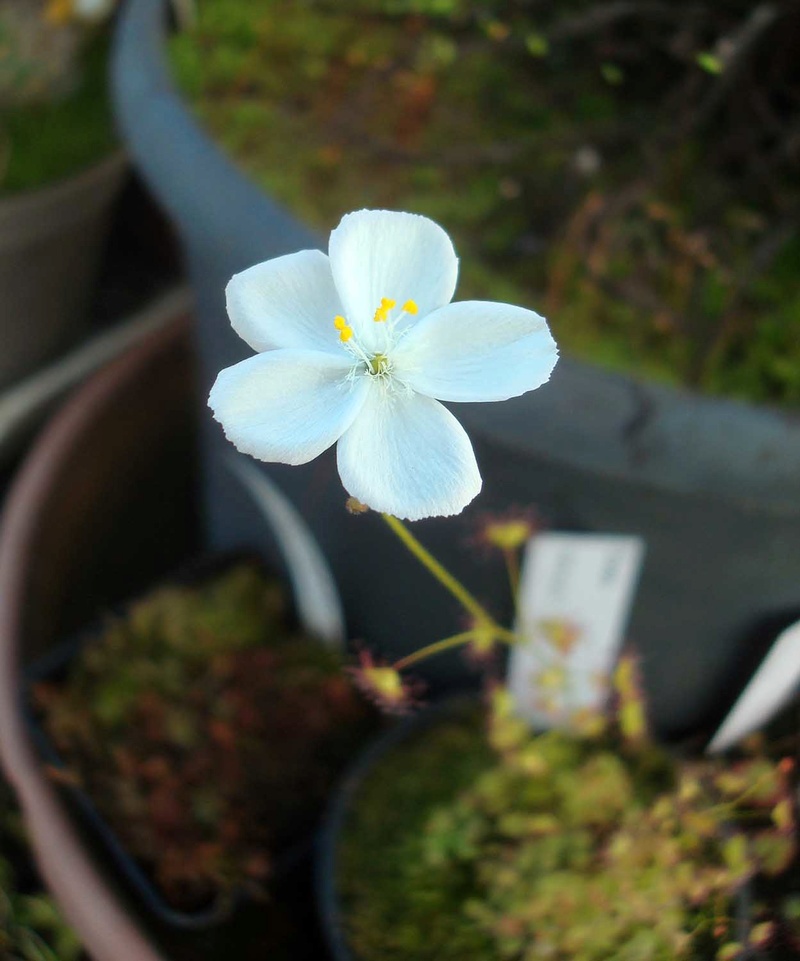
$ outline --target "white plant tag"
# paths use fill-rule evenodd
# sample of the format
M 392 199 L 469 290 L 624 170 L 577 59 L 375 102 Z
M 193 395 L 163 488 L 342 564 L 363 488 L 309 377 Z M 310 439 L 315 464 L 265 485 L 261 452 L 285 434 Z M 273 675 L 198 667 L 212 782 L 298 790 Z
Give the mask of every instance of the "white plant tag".
M 726 750 L 748 735 L 760 729 L 791 699 L 800 683 L 800 622 L 796 622 L 781 633 L 707 747 L 707 752 L 716 753 Z
M 521 715 L 537 726 L 565 726 L 576 711 L 601 708 L 607 698 L 609 678 L 620 651 L 644 554 L 644 541 L 637 536 L 560 533 L 539 534 L 528 543 L 522 572 L 516 630 L 529 640 L 512 648 L 507 682 Z

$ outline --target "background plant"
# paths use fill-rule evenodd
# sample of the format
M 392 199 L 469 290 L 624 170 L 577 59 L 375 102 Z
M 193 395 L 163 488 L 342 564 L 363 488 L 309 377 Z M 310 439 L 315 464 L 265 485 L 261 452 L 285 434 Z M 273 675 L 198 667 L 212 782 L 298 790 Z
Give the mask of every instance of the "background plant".
M 125 616 L 110 620 L 102 634 L 87 642 L 71 667 L 66 683 L 41 683 L 35 691 L 48 731 L 67 765 L 60 778 L 84 788 L 129 852 L 146 867 L 171 905 L 189 911 L 244 890 L 263 898 L 273 866 L 273 856 L 311 827 L 331 783 L 372 718 L 343 675 L 340 654 L 293 630 L 286 618 L 282 591 L 254 565 L 243 563 L 196 586 L 164 588 L 131 607 Z
M 581 738 L 557 729 L 535 735 L 514 713 L 507 695 L 499 694 L 490 717 L 489 739 L 498 759 L 470 787 L 431 816 L 424 841 L 427 863 L 471 879 L 460 911 L 488 935 L 498 958 L 600 961 L 645 958 L 655 961 L 715 956 L 726 961 L 742 955 L 747 947 L 761 947 L 776 938 L 777 924 L 765 909 L 755 908 L 753 924 L 737 922 L 737 894 L 757 875 L 785 872 L 795 853 L 795 826 L 789 766 L 760 757 L 743 758 L 731 768 L 715 759 L 673 760 L 649 741 L 639 724 L 627 725 L 630 712 L 612 714 L 611 730 L 603 714 L 591 718 L 591 734 Z
M 175 57 L 182 80 L 206 122 L 248 168 L 311 222 L 330 228 L 341 210 L 361 206 L 413 209 L 431 216 L 452 231 L 460 248 L 467 294 L 532 304 L 554 319 L 557 340 L 575 352 L 609 364 L 734 395 L 791 402 L 800 396 L 800 304 L 797 286 L 800 123 L 800 9 L 789 0 L 751 4 L 733 0 L 679 4 L 575 0 L 555 5 L 529 0 L 362 0 L 347 7 L 320 0 L 296 6 L 277 0 L 255 7 L 241 0 L 204 0 L 196 33 L 176 40 Z
M 0 783 L 0 958 L 4 961 L 75 961 L 82 956 L 81 946 L 74 933 L 65 923 L 52 899 L 47 895 L 36 891 L 33 884 L 22 886 L 15 864 L 25 860 L 23 853 L 25 845 L 17 813 L 12 807 L 7 789 Z M 12 850 L 18 855 L 12 858 Z
M 14 191 L 59 178 L 90 163 L 111 149 L 114 139 L 105 81 L 106 39 L 103 28 L 116 5 L 116 0 L 0 0 L 0 190 Z

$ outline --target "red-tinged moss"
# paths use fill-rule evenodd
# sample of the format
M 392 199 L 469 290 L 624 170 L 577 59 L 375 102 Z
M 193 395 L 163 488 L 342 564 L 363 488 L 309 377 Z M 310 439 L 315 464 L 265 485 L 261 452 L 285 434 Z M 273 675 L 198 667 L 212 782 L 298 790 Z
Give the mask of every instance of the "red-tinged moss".
M 172 906 L 190 910 L 238 890 L 264 895 L 276 853 L 313 827 L 326 795 L 341 768 L 367 730 L 373 714 L 344 677 L 341 656 L 288 626 L 281 589 L 252 565 L 242 565 L 195 588 L 166 588 L 138 603 L 85 644 L 64 684 L 39 685 L 38 696 L 45 724 L 59 751 L 130 853 L 144 865 Z

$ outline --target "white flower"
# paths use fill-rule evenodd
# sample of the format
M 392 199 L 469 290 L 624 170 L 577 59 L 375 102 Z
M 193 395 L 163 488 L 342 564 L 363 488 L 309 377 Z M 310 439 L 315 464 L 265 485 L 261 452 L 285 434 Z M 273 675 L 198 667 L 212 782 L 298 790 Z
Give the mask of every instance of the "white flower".
M 264 461 L 298 465 L 308 462 L 338 441 L 337 458 L 342 484 L 351 495 L 374 509 L 410 520 L 458 513 L 480 492 L 481 479 L 470 440 L 457 420 L 439 401 L 470 402 L 506 400 L 546 383 L 557 359 L 557 348 L 542 316 L 517 306 L 483 302 L 450 303 L 456 285 L 458 261 L 448 235 L 430 219 L 408 213 L 364 210 L 345 216 L 330 237 L 329 256 L 312 249 L 266 261 L 234 276 L 226 289 L 227 305 L 233 328 L 258 354 L 220 372 L 208 401 L 229 440 L 240 450 Z

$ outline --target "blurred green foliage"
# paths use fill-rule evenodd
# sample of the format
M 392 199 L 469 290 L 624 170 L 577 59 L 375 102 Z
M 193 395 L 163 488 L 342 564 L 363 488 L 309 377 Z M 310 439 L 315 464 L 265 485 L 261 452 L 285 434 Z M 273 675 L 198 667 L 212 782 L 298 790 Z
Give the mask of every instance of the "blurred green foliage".
M 408 209 L 430 215 L 453 234 L 463 261 L 459 296 L 517 301 L 547 314 L 559 342 L 574 354 L 638 374 L 744 398 L 791 403 L 800 400 L 800 292 L 796 281 L 800 250 L 797 128 L 800 98 L 800 10 L 785 2 L 757 9 L 738 0 L 696 3 L 687 11 L 664 4 L 613 4 L 576 0 L 547 7 L 519 0 L 356 0 L 345 7 L 330 0 L 264 0 L 203 0 L 197 30 L 174 39 L 172 53 L 179 81 L 210 130 L 259 182 L 313 226 L 330 229 L 345 211 L 365 206 Z
M 72 929 L 67 926 L 50 896 L 34 890 L 21 889 L 13 861 L 21 859 L 24 848 L 24 839 L 18 817 L 9 800 L 9 791 L 0 783 L 0 960 L 5 961 L 75 961 L 82 956 L 81 946 Z M 11 848 L 20 856 L 15 858 L 10 854 Z
M 340 867 L 337 879 L 348 937 L 358 961 L 610 961 L 724 961 L 744 955 L 745 948 L 798 937 L 790 919 L 759 902 L 749 907 L 749 924 L 742 928 L 738 892 L 758 874 L 781 874 L 797 852 L 788 768 L 756 753 L 729 766 L 717 760 L 672 758 L 649 742 L 639 721 L 630 725 L 629 699 L 623 699 L 611 724 L 599 717 L 583 718 L 583 737 L 556 729 L 536 734 L 515 714 L 507 693 L 496 693 L 486 732 L 477 711 L 449 718 L 420 733 L 380 760 L 355 793 L 339 850 Z
M 3 108 L 0 112 L 0 195 L 8 195 L 50 184 L 77 173 L 106 156 L 117 144 L 108 92 L 108 42 L 96 41 L 86 53 L 85 68 L 75 91 L 62 100 Z

